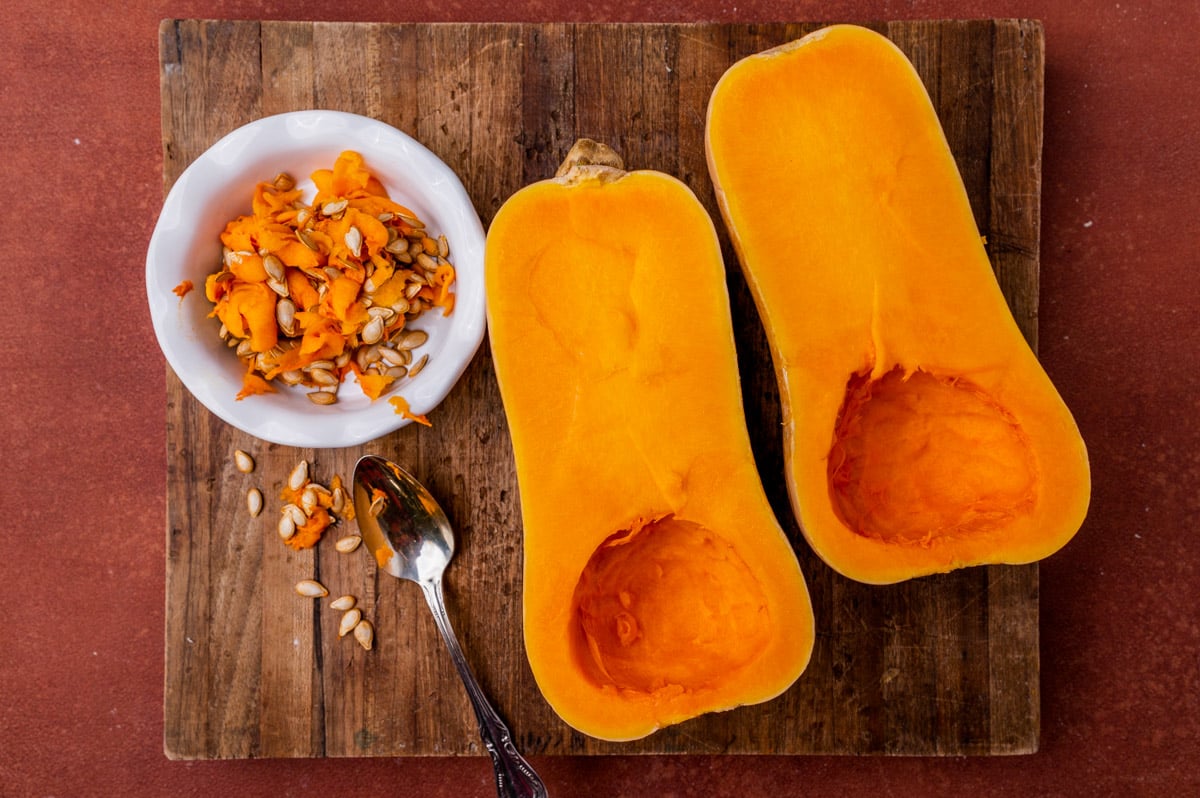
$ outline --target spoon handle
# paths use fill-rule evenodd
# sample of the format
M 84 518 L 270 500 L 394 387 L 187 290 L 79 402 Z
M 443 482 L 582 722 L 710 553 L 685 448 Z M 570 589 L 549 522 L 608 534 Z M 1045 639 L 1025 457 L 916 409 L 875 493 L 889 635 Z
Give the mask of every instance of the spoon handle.
M 548 794 L 545 786 L 533 769 L 517 750 L 508 729 L 477 682 L 469 667 L 448 619 L 440 579 L 420 582 L 422 590 L 454 663 L 465 686 L 479 723 L 481 737 L 493 761 L 498 795 L 502 798 L 547 798 Z

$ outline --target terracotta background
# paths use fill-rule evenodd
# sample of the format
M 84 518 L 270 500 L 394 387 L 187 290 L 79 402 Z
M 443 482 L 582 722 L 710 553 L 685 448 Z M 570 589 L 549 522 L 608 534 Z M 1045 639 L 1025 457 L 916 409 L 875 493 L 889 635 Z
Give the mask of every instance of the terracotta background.
M 0 541 L 0 796 L 151 796 L 492 795 L 490 766 L 484 758 L 406 760 L 169 762 L 162 753 L 165 430 L 164 362 L 153 342 L 143 288 L 144 251 L 162 201 L 157 26 L 166 17 L 274 18 L 403 21 L 758 21 L 1030 16 L 1044 20 L 1047 46 L 1040 341 L 1043 362 L 1075 413 L 1089 447 L 1095 484 L 1089 519 L 1075 541 L 1041 567 L 1043 750 L 1034 756 L 996 759 L 923 759 L 779 757 L 623 757 L 535 760 L 555 796 L 860 795 L 1184 796 L 1200 794 L 1200 379 L 1197 375 L 1200 244 L 1199 4 L 1195 2 L 780 2 L 725 0 L 684 3 L 422 0 L 411 2 L 197 2 L 118 4 L 90 1 L 6 3 L 0 38 L 0 427 Z

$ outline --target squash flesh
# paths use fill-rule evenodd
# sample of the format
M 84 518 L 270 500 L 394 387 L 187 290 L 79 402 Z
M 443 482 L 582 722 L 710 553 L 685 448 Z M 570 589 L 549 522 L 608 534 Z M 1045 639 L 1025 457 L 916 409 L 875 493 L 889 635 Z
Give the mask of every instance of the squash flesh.
M 1063 546 L 1081 525 L 1091 492 L 1086 450 L 1069 412 L 1021 335 L 995 280 L 952 154 L 920 78 L 902 53 L 882 36 L 856 26 L 833 26 L 785 46 L 739 61 L 720 80 L 710 102 L 706 135 L 709 163 L 721 209 L 767 331 L 784 404 L 785 461 L 793 509 L 811 546 L 834 569 L 861 582 L 888 583 L 974 564 L 1034 562 Z M 934 401 L 923 422 L 899 409 L 924 406 Z
M 505 203 L 490 226 L 486 251 L 489 331 L 493 357 L 513 443 L 524 531 L 523 627 L 530 665 L 544 697 L 566 722 L 591 736 L 612 740 L 634 739 L 697 715 L 773 698 L 788 687 L 806 667 L 813 643 L 812 608 L 796 557 L 764 497 L 745 428 L 722 259 L 712 222 L 686 186 L 662 173 L 601 171 L 526 186 Z
M 852 381 L 835 433 L 828 460 L 830 490 L 839 518 L 852 532 L 895 544 L 928 544 L 936 539 L 980 533 L 1000 528 L 1031 512 L 1037 501 L 1037 468 L 1026 436 L 1013 416 L 968 382 L 938 378 L 920 370 L 908 376 L 895 369 L 876 381 L 863 375 Z
M 595 552 L 582 573 L 575 595 L 586 651 L 575 652 L 582 667 L 595 666 L 594 677 L 618 688 L 646 692 L 707 689 L 757 658 L 766 646 L 771 632 L 770 612 L 760 584 L 729 541 L 697 524 L 672 518 L 655 520 L 627 534 L 618 534 Z

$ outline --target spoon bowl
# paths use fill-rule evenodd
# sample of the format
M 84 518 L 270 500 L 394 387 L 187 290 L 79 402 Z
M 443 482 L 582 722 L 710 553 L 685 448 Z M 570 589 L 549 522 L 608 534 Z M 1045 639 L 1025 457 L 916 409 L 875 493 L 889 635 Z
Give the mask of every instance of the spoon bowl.
M 440 579 L 455 552 L 455 542 L 453 530 L 441 507 L 421 484 L 396 464 L 378 456 L 364 456 L 355 467 L 354 492 L 355 510 L 363 540 L 373 555 L 379 568 L 395 577 L 420 583 L 427 583 Z
M 422 484 L 398 465 L 381 457 L 367 454 L 356 463 L 353 482 L 353 496 L 356 519 L 362 538 L 380 569 L 395 577 L 415 582 L 420 586 L 453 661 L 466 689 L 480 726 L 480 733 L 494 766 L 498 795 L 509 798 L 544 798 L 547 794 L 544 784 L 515 747 L 510 733 L 472 674 L 448 619 L 442 588 L 442 577 L 455 551 L 454 535 L 450 524 L 439 504 Z

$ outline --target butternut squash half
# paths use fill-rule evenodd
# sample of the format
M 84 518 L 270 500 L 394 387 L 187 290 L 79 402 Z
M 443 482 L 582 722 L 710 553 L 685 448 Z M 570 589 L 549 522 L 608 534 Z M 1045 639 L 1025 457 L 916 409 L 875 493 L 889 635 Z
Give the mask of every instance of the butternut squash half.
M 490 225 L 485 254 L 490 344 L 514 451 L 524 529 L 523 627 L 528 660 L 543 695 L 563 720 L 583 733 L 605 740 L 632 740 L 700 714 L 768 700 L 787 689 L 807 666 L 814 640 L 812 607 L 797 560 L 764 495 L 751 449 L 743 413 L 723 264 L 713 222 L 686 185 L 660 172 L 624 172 L 615 152 L 581 141 L 556 177 L 524 188 L 506 201 Z
M 786 469 L 793 509 L 811 547 L 833 568 L 856 581 L 882 584 L 983 563 L 1029 563 L 1054 553 L 1078 531 L 1089 503 L 1090 481 L 1086 449 L 1071 415 L 1020 333 L 993 273 L 951 152 L 922 81 L 904 55 L 886 38 L 861 27 L 835 26 L 733 64 L 710 97 L 706 131 L 708 162 L 721 210 L 768 335 L 783 403 Z

